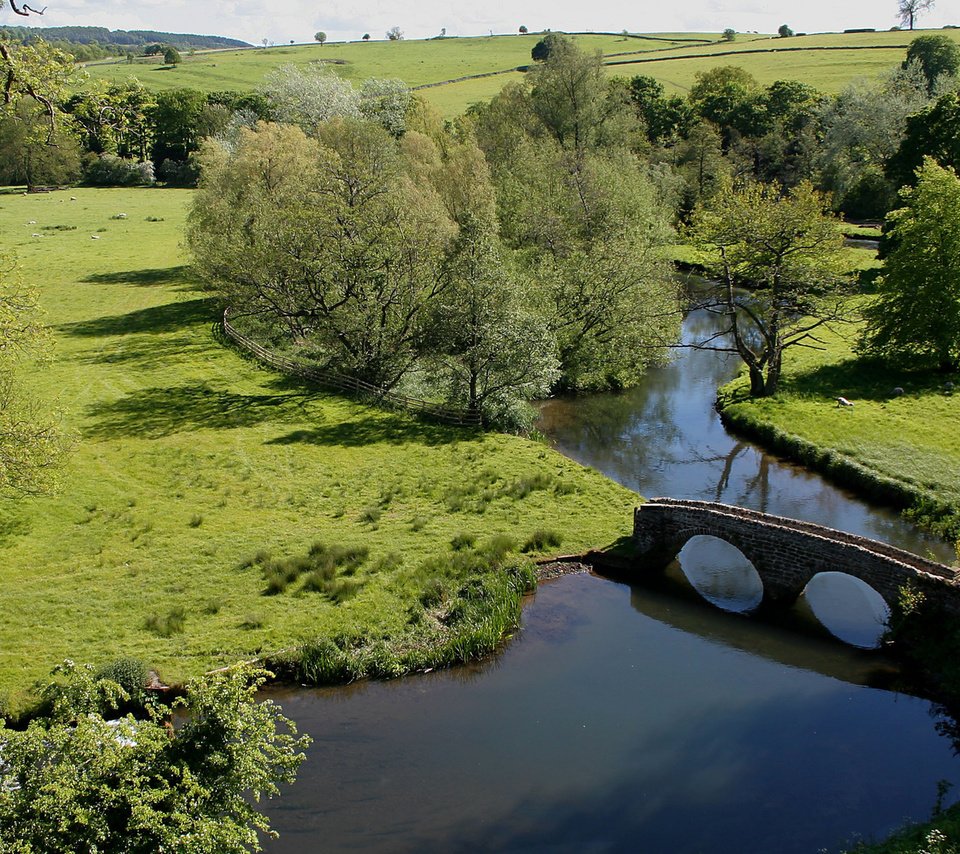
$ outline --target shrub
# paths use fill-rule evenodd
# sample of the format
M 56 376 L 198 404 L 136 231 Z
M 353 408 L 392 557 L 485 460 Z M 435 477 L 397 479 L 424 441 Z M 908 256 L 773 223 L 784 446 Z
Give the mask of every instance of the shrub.
M 451 546 L 454 551 L 460 551 L 467 548 L 472 548 L 476 541 L 476 536 L 472 534 L 460 533 L 455 536 L 451 541 Z
M 134 186 L 155 183 L 153 164 L 148 161 L 142 163 L 131 160 L 124 159 L 112 154 L 103 154 L 88 162 L 84 172 L 84 182 L 96 186 Z

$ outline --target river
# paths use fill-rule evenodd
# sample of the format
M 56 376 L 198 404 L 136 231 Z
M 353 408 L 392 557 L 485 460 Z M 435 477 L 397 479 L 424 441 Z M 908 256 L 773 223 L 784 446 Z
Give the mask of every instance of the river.
M 860 838 L 883 836 L 908 819 L 925 820 L 935 802 L 938 781 L 960 782 L 951 742 L 935 730 L 936 710 L 929 702 L 896 692 L 897 670 L 881 653 L 848 646 L 815 629 L 810 610 L 823 617 L 835 596 L 829 590 L 823 602 L 801 603 L 791 620 L 805 631 L 727 612 L 704 602 L 685 578 L 729 611 L 745 608 L 750 593 L 724 584 L 715 566 L 730 560 L 715 540 L 684 550 L 682 561 L 656 583 L 632 586 L 589 575 L 566 576 L 541 586 L 525 607 L 521 633 L 494 659 L 453 670 L 331 689 L 273 690 L 287 714 L 315 739 L 297 782 L 267 808 L 280 839 L 265 846 L 276 854 L 323 851 L 508 851 L 793 852 L 838 851 Z M 541 428 L 562 451 L 645 495 L 718 500 L 825 524 L 945 558 L 948 551 L 882 508 L 872 507 L 803 470 L 783 463 L 726 434 L 713 409 L 716 386 L 734 375 L 737 363 L 715 353 L 679 348 L 670 364 L 651 372 L 642 387 L 627 394 L 551 401 L 542 408 Z M 877 628 L 869 607 L 850 619 L 834 614 L 831 630 L 855 642 Z M 695 311 L 684 320 L 685 342 L 705 338 L 715 319 Z

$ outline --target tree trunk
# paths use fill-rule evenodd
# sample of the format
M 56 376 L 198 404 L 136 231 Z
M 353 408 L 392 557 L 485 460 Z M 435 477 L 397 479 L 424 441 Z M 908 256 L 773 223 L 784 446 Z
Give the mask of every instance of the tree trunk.
M 761 397 L 766 396 L 766 386 L 762 369 L 752 366 L 749 367 L 750 385 L 750 397 Z

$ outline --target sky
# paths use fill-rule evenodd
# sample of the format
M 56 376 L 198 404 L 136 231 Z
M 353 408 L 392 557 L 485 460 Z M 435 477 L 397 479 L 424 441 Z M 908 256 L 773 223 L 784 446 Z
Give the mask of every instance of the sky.
M 325 31 L 329 41 L 358 39 L 365 33 L 382 40 L 386 30 L 397 25 L 407 38 L 426 38 L 439 34 L 444 27 L 448 36 L 462 36 L 513 33 L 523 24 L 532 32 L 543 30 L 614 32 L 676 32 L 695 31 L 718 32 L 730 26 L 738 31 L 774 32 L 784 22 L 797 32 L 833 32 L 855 27 L 889 28 L 897 23 L 897 0 L 788 0 L 676 0 L 672 3 L 659 0 L 593 0 L 587 3 L 582 0 L 426 0 L 328 0 L 324 2 L 301 0 L 69 0 L 31 0 L 30 5 L 47 9 L 43 17 L 22 18 L 13 14 L 4 0 L 0 24 L 43 26 L 88 25 L 127 30 L 140 29 L 220 35 L 258 44 L 264 39 L 278 43 L 313 41 L 314 32 Z M 919 26 L 933 28 L 960 23 L 960 0 L 941 0 L 918 20 Z

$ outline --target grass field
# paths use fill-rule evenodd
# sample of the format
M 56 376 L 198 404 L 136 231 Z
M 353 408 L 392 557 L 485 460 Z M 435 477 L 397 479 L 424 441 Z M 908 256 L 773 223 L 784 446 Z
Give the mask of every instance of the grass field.
M 960 521 L 960 395 L 943 391 L 944 382 L 960 383 L 960 377 L 903 370 L 857 360 L 852 349 L 860 324 L 852 323 L 824 335 L 826 349 L 792 348 L 786 352 L 781 392 L 774 398 L 746 400 L 747 383 L 744 377 L 723 389 L 724 413 L 731 423 L 753 435 L 774 435 L 776 449 L 791 452 L 791 443 L 816 449 L 819 460 L 805 460 L 831 473 L 838 472 L 848 465 L 867 479 L 857 485 L 869 492 L 869 479 L 903 488 L 905 496 L 928 506 L 945 505 L 954 511 L 953 527 Z M 838 408 L 834 399 L 844 396 L 855 406 Z M 897 386 L 904 389 L 902 397 L 892 394 Z M 950 530 L 951 537 L 960 537 L 960 530 Z M 936 514 L 919 520 L 932 523 Z
M 284 64 L 328 63 L 333 72 L 357 81 L 368 77 L 398 77 L 412 87 L 451 81 L 467 76 L 505 71 L 530 64 L 530 51 L 541 35 L 518 35 L 389 42 L 384 41 L 282 46 L 269 48 L 197 53 L 173 69 L 152 60 L 134 63 L 107 61 L 87 65 L 91 78 L 113 81 L 136 76 L 151 89 L 160 90 L 186 86 L 205 90 L 249 90 L 258 87 L 270 71 Z M 580 34 L 572 37 L 583 50 L 603 52 L 610 74 L 631 77 L 640 73 L 658 78 L 671 92 L 687 92 L 697 73 L 725 63 L 743 66 L 765 85 L 780 79 L 799 79 L 831 94 L 839 91 L 854 78 L 873 76 L 900 63 L 912 38 L 920 31 L 806 35 L 787 39 L 741 33 L 733 43 L 720 40 L 719 33 L 651 34 L 651 38 L 605 34 Z M 457 115 L 472 103 L 490 98 L 511 79 L 522 79 L 522 72 L 513 72 L 424 88 L 424 95 L 447 116 Z M 960 41 L 960 30 L 937 30 Z
M 521 543 L 538 528 L 559 531 L 563 542 L 552 551 L 572 552 L 607 545 L 629 531 L 635 495 L 535 442 L 503 435 L 478 435 L 437 427 L 293 384 L 246 361 L 214 338 L 214 309 L 197 291 L 179 243 L 190 190 L 77 190 L 35 195 L 0 194 L 0 250 L 17 254 L 25 276 L 40 286 L 48 321 L 56 331 L 56 362 L 35 377 L 40 394 L 62 406 L 65 425 L 79 436 L 58 497 L 2 500 L 0 504 L 0 691 L 16 709 L 29 702 L 28 688 L 64 657 L 101 664 L 125 655 L 139 657 L 171 681 L 320 635 L 363 635 L 389 639 L 405 629 L 429 579 L 420 566 L 428 558 L 452 554 L 450 542 L 457 535 L 508 535 Z M 264 549 L 276 558 L 302 556 L 317 542 L 330 546 L 367 547 L 370 558 L 351 580 L 360 589 L 339 604 L 318 592 L 264 596 L 264 576 L 249 560 Z M 184 631 L 162 638 L 163 630 L 182 612 Z

